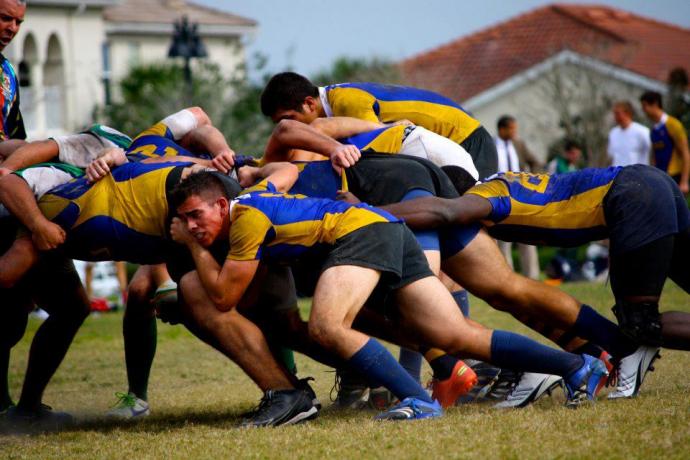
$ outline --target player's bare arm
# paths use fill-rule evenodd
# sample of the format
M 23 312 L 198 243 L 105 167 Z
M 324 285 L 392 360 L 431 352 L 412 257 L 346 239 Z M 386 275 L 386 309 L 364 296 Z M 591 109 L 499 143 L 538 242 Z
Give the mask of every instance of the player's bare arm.
M 317 118 L 309 125 L 323 134 L 336 139 L 347 137 L 366 132 L 372 131 L 386 126 L 383 123 L 349 117 L 332 117 L 328 118 Z
M 381 208 L 400 218 L 404 219 L 407 225 L 415 229 L 423 229 L 443 227 L 449 225 L 467 225 L 488 217 L 492 209 L 490 202 L 484 198 L 473 195 L 469 195 L 458 198 L 449 199 L 434 197 L 426 197 L 388 205 Z
M 0 176 L 36 164 L 53 160 L 58 156 L 59 152 L 58 144 L 52 139 L 37 141 L 26 144 L 14 151 L 5 161 L 0 164 Z
M 62 228 L 49 220 L 42 214 L 31 189 L 24 179 L 16 175 L 12 174 L 0 179 L 0 202 L 31 232 L 33 241 L 38 250 L 49 250 L 55 248 L 64 242 L 66 235 Z

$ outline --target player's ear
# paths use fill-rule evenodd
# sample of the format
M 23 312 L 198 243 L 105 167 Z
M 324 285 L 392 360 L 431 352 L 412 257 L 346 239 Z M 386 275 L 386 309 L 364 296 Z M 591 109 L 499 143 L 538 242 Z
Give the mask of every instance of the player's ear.
M 307 96 L 304 101 L 302 107 L 303 105 L 303 112 L 306 113 L 312 113 L 316 112 L 318 107 L 317 105 L 317 101 L 314 97 L 310 96 Z
M 228 214 L 229 210 L 229 203 L 228 199 L 222 196 L 215 200 L 219 207 L 222 218 L 223 217 Z

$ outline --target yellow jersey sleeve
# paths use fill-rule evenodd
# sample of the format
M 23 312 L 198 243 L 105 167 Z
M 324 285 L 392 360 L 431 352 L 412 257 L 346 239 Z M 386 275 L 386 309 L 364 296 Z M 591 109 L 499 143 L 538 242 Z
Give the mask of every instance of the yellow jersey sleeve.
M 230 250 L 226 259 L 240 261 L 256 260 L 261 258 L 261 248 L 267 235 L 271 230 L 273 226 L 269 218 L 263 213 L 255 208 L 236 203 L 232 212 L 232 222 L 230 230 Z
M 150 135 L 160 136 L 168 138 L 172 140 L 172 134 L 169 130 L 166 124 L 162 121 L 152 126 L 138 134 L 133 141 L 133 142 L 142 137 Z
M 679 120 L 673 117 L 669 116 L 666 123 L 666 127 L 670 137 L 672 138 L 674 145 L 672 156 L 667 169 L 667 173 L 672 176 L 681 174 L 683 167 L 682 155 L 678 145 L 681 144 L 687 145 L 688 141 L 687 134 L 683 126 Z
M 377 103 L 376 99 L 372 94 L 357 88 L 347 88 L 336 87 L 328 91 L 327 96 L 334 116 L 345 116 L 375 122 L 380 121 L 374 109 L 375 104 Z

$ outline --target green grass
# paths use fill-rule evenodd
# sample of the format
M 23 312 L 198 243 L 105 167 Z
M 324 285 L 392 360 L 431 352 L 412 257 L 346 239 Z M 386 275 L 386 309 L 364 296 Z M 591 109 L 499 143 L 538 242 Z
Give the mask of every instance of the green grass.
M 546 398 L 528 409 L 499 411 L 480 405 L 452 408 L 443 419 L 405 423 L 373 423 L 372 413 L 338 412 L 326 408 L 318 419 L 305 425 L 272 429 L 241 430 L 234 428 L 240 414 L 258 401 L 261 393 L 237 367 L 192 337 L 184 328 L 159 324 L 159 343 L 149 393 L 154 414 L 147 420 L 133 424 L 109 422 L 99 418 L 114 401 L 113 392 L 126 390 L 120 313 L 89 317 L 65 360 L 46 392 L 44 402 L 79 415 L 81 425 L 69 431 L 38 435 L 0 435 L 0 458 L 324 458 L 605 458 L 690 458 L 690 383 L 686 378 L 690 354 L 666 350 L 636 400 L 612 401 L 601 400 L 595 405 L 572 410 L 561 407 L 563 397 Z M 564 289 L 609 315 L 612 298 L 607 286 L 592 284 L 573 284 Z M 316 377 L 315 388 L 321 400 L 328 403 L 333 376 L 326 368 L 298 355 L 300 374 Z M 29 345 L 38 323 L 32 320 L 27 335 L 12 354 L 11 381 L 15 397 L 19 391 Z M 528 332 L 510 317 L 473 300 L 473 317 L 490 326 Z M 690 311 L 687 295 L 671 284 L 666 290 L 661 308 Z

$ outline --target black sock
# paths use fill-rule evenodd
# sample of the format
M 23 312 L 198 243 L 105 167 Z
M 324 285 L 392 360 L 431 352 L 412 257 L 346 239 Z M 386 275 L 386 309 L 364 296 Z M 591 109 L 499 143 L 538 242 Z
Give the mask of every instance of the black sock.
M 123 332 L 125 347 L 125 356 L 129 388 L 128 391 L 140 399 L 147 400 L 148 396 L 147 391 L 150 372 L 153 360 L 155 355 L 157 343 L 157 329 L 156 318 L 136 315 L 129 316 L 125 315 L 123 322 Z
M 454 368 L 459 359 L 453 356 L 446 354 L 444 354 L 430 361 L 429 364 L 433 371 L 433 375 L 435 379 L 440 380 L 445 380 L 449 378 L 452 374 Z
M 24 334 L 26 327 L 28 316 L 23 305 L 7 305 L 7 311 L 3 313 L 3 319 L 0 328 L 0 412 L 13 405 L 13 401 L 9 392 L 9 362 L 11 349 L 17 344 Z

